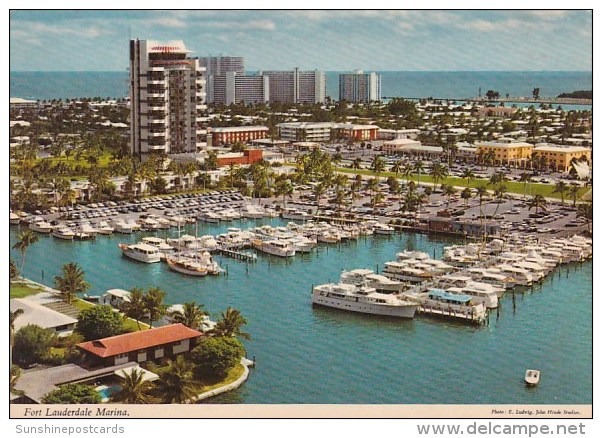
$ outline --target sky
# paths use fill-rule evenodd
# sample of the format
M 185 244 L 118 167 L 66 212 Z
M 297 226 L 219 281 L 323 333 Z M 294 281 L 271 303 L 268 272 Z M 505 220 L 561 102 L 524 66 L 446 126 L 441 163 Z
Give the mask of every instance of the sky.
M 539 10 L 517 11 L 439 10 L 213 10 L 115 11 L 95 10 L 65 11 L 13 10 L 10 14 L 10 71 L 125 71 L 128 64 L 128 38 L 156 40 L 183 40 L 193 56 L 226 55 L 243 57 L 248 71 L 294 68 L 330 71 L 372 70 L 435 71 L 592 71 L 592 11 Z

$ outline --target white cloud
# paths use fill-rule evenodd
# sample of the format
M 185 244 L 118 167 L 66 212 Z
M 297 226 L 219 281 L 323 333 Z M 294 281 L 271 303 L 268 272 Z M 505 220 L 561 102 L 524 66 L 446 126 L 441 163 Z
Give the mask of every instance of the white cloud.
M 568 11 L 560 10 L 534 10 L 530 11 L 527 11 L 527 13 L 538 18 L 546 20 L 556 20 L 565 17 L 568 13 Z
M 59 25 L 52 25 L 39 22 L 29 21 L 23 21 L 25 20 L 11 22 L 11 34 L 13 28 L 25 31 L 34 37 L 44 37 L 44 35 L 67 35 L 88 38 L 96 38 L 104 33 L 97 27 L 78 23 L 75 27 L 69 27 L 66 22 Z
M 276 29 L 276 24 L 272 20 L 264 19 L 254 20 L 235 22 L 237 21 L 211 21 L 202 23 L 202 26 L 216 28 L 220 29 L 245 30 L 259 30 L 272 31 Z
M 150 25 L 156 25 L 164 27 L 183 28 L 187 27 L 187 23 L 179 18 L 173 17 L 158 17 L 156 18 L 145 19 L 144 22 Z

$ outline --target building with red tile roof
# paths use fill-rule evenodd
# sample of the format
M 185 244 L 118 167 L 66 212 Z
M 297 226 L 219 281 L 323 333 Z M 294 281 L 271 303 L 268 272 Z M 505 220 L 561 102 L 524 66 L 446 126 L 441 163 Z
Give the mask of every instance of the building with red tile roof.
M 202 335 L 202 332 L 189 328 L 182 324 L 174 324 L 165 326 L 81 343 L 76 345 L 84 351 L 88 358 L 106 365 L 117 365 L 131 361 L 140 362 L 168 357 L 172 357 L 190 350 L 194 340 Z

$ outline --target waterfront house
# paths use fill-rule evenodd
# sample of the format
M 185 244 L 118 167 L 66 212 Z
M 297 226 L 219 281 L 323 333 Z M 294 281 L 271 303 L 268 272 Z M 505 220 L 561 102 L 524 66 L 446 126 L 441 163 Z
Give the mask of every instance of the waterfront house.
M 173 357 L 191 350 L 195 340 L 202 335 L 202 332 L 188 328 L 182 324 L 173 324 L 161 327 L 81 343 L 76 346 L 83 351 L 88 359 L 106 366 L 117 365 L 133 361 L 137 363 L 169 357 Z
M 15 298 L 10 300 L 10 311 L 13 312 L 21 308 L 23 312 L 14 322 L 14 329 L 17 331 L 26 325 L 33 324 L 43 328 L 52 330 L 59 336 L 65 336 L 70 334 L 74 329 L 77 319 L 51 309 L 37 302 L 30 299 L 25 299 Z

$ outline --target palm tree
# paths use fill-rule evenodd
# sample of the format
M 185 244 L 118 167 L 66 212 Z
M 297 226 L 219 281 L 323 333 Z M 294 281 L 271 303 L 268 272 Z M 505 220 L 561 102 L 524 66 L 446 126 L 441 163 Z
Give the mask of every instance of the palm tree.
M 379 156 L 375 156 L 371 164 L 371 168 L 376 175 L 378 177 L 385 169 L 385 163 L 381 157 Z
M 284 178 L 276 181 L 274 192 L 275 196 L 282 196 L 284 209 L 286 207 L 286 197 L 290 198 L 294 191 L 294 188 L 291 182 L 288 178 Z
M 436 188 L 438 181 L 444 178 L 448 173 L 447 168 L 439 163 L 434 163 L 431 168 L 430 175 L 433 179 Z
M 193 378 L 192 365 L 188 362 L 180 355 L 174 360 L 169 360 L 167 368 L 160 374 L 160 378 L 157 382 L 158 391 L 162 396 L 162 402 L 170 404 L 177 403 L 189 403 L 196 395 L 193 388 Z
M 538 213 L 540 208 L 545 211 L 547 210 L 546 206 L 547 202 L 543 195 L 539 194 L 533 196 L 527 203 L 530 211 L 533 208 L 537 209 L 536 210 L 536 214 Z
M 130 318 L 135 319 L 139 330 L 141 330 L 140 321 L 146 314 L 147 312 L 144 300 L 144 293 L 142 289 L 136 287 L 130 290 L 129 302 L 125 302 L 120 310 L 123 311 L 126 316 Z
M 216 324 L 210 333 L 220 336 L 234 337 L 239 336 L 245 339 L 250 339 L 250 334 L 241 331 L 241 327 L 247 324 L 246 319 L 241 314 L 239 310 L 229 307 L 228 306 L 225 313 L 222 313 L 221 318 Z
M 569 188 L 568 189 L 568 193 L 571 198 L 572 198 L 573 202 L 572 206 L 574 207 L 576 206 L 576 202 L 580 187 L 576 184 L 571 184 Z
M 476 195 L 479 199 L 479 208 L 481 219 L 483 215 L 482 207 L 484 198 L 488 193 L 486 185 L 482 184 L 484 185 L 477 186 L 476 190 Z
M 25 229 L 25 230 L 17 235 L 17 242 L 13 245 L 12 249 L 18 249 L 21 254 L 21 264 L 20 271 L 22 274 L 25 261 L 25 257 L 28 247 L 38 242 L 40 237 L 33 231 L 29 229 Z
M 552 193 L 556 193 L 560 194 L 561 198 L 561 202 L 563 206 L 564 205 L 564 201 L 565 195 L 569 189 L 568 185 L 563 181 L 558 181 L 555 185 L 555 187 Z
M 70 262 L 62 266 L 63 277 L 58 276 L 54 276 L 55 286 L 57 288 L 59 297 L 65 302 L 70 304 L 76 298 L 76 294 L 84 292 L 88 290 L 91 285 L 84 280 L 84 271 L 75 263 Z
M 417 184 L 419 188 L 420 186 L 420 177 L 421 173 L 424 169 L 424 163 L 420 160 L 419 160 L 415 163 L 414 164 L 414 170 L 417 174 L 418 178 L 417 179 Z
M 446 184 L 442 186 L 443 192 L 443 193 L 447 198 L 447 203 L 446 210 L 449 210 L 449 206 L 451 201 L 451 196 L 452 196 L 456 193 L 456 189 L 450 184 Z
M 397 175 L 402 171 L 404 165 L 404 161 L 400 159 L 401 160 L 398 160 L 392 165 L 391 170 L 392 171 Z
M 313 187 L 313 194 L 315 198 L 317 207 L 316 210 L 316 216 L 317 216 L 320 209 L 320 204 L 321 196 L 325 193 L 327 188 L 326 183 L 324 180 Z
M 460 196 L 464 201 L 465 205 L 467 204 L 469 199 L 472 197 L 472 193 L 469 187 L 467 187 L 463 189 Z
M 150 327 L 152 327 L 153 322 L 159 320 L 166 314 L 167 310 L 167 306 L 163 303 L 166 293 L 166 292 L 156 287 L 151 287 L 143 297 L 142 301 L 143 301 L 149 320 Z
M 111 401 L 126 404 L 148 404 L 153 403 L 154 399 L 148 394 L 153 388 L 154 386 L 151 382 L 144 379 L 145 372 L 139 368 L 133 368 L 129 373 L 125 371 L 120 375 L 124 378 L 121 383 L 121 390 L 110 397 Z
M 408 182 L 409 182 L 414 173 L 414 168 L 410 163 L 406 163 L 402 171 L 402 177 Z
M 23 395 L 23 391 L 17 390 L 15 387 L 18 380 L 21 376 L 21 368 L 16 365 L 12 365 L 10 368 L 10 374 L 9 389 L 11 394 L 16 395 Z
M 10 345 L 12 345 L 14 332 L 14 323 L 17 318 L 24 313 L 23 309 L 19 308 L 14 311 L 10 311 L 10 320 L 9 318 L 10 324 Z
M 461 177 L 467 180 L 467 187 L 470 187 L 470 181 L 475 178 L 475 175 L 473 171 L 472 170 L 467 168 L 462 172 Z
M 172 312 L 170 315 L 174 322 L 183 324 L 188 327 L 192 329 L 197 330 L 202 326 L 203 319 L 207 314 L 203 309 L 203 305 L 197 305 L 195 301 L 183 303 L 183 307 L 181 311 L 179 310 Z
M 526 197 L 527 185 L 532 181 L 530 173 L 524 172 L 520 174 L 519 181 L 523 183 L 524 187 L 524 198 L 522 199 L 526 199 Z

